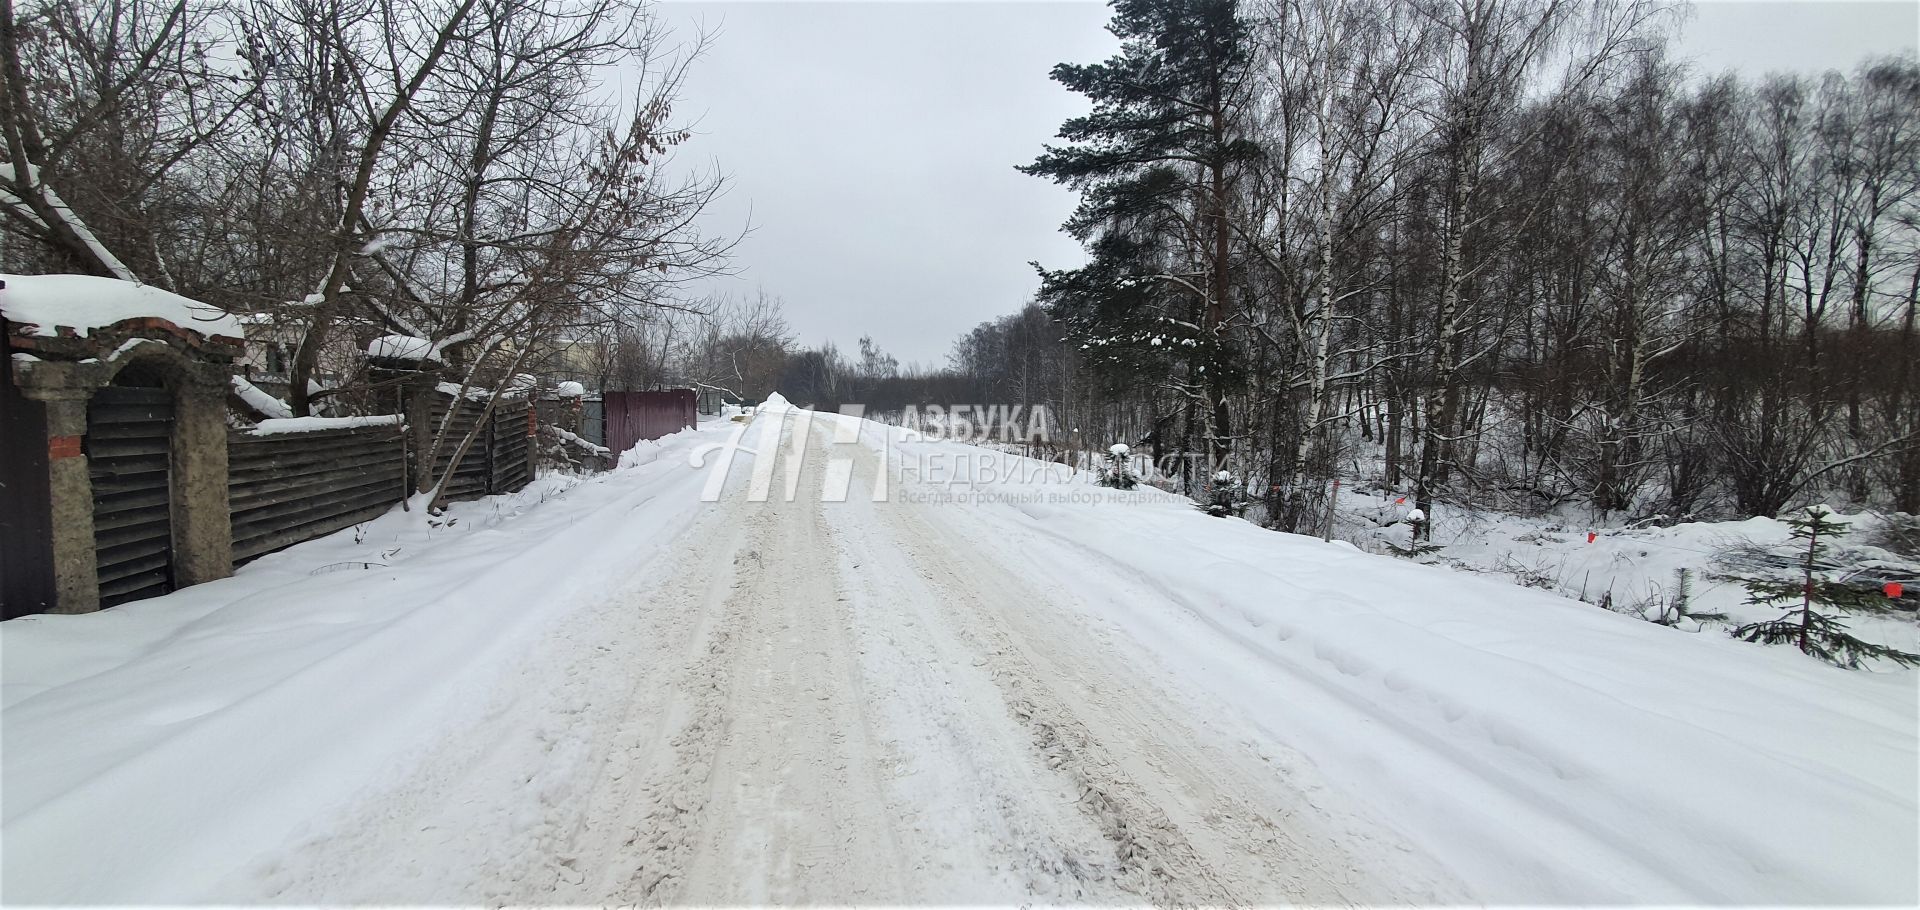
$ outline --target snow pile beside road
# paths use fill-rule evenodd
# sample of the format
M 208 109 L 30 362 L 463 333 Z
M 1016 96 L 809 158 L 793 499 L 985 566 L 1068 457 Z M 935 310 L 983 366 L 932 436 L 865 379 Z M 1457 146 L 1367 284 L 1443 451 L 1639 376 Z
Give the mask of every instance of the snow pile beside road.
M 1795 572 L 1804 553 L 1790 539 L 1790 527 L 1782 520 L 1760 517 L 1734 521 L 1680 523 L 1667 527 L 1594 527 L 1569 518 L 1535 518 L 1451 508 L 1434 530 L 1432 543 L 1439 546 L 1426 559 L 1485 573 L 1627 613 L 1655 612 L 1674 596 L 1679 571 L 1689 573 L 1691 613 L 1725 613 L 1734 624 L 1778 618 L 1782 610 L 1746 604 L 1748 592 L 1741 579 L 1751 577 L 1785 577 Z M 1920 595 L 1920 564 L 1873 545 L 1882 520 L 1870 514 L 1831 516 L 1849 527 L 1849 533 L 1828 543 L 1862 590 L 1879 591 L 1886 580 L 1904 583 L 1906 608 L 1881 614 L 1849 614 L 1843 618 L 1851 632 L 1867 640 L 1910 652 L 1920 651 L 1920 627 L 1911 606 Z M 1337 533 L 1375 552 L 1408 545 L 1412 530 L 1405 523 L 1393 524 L 1409 507 L 1397 494 L 1342 490 Z M 1708 626 L 1703 634 L 1722 635 L 1723 624 Z
M 256 857 L 283 848 L 301 823 L 349 803 L 408 766 L 405 757 L 485 708 L 505 663 L 555 622 L 664 552 L 694 519 L 703 474 L 687 467 L 687 452 L 722 433 L 687 432 L 664 441 L 648 464 L 582 481 L 550 475 L 514 495 L 458 504 L 433 520 L 397 510 L 371 522 L 249 563 L 233 577 L 89 615 L 32 617 L 0 623 L 0 722 L 4 839 L 0 870 L 11 903 L 196 903 L 230 885 Z
M 1203 515 L 1183 498 L 1145 489 L 1124 493 L 1092 487 L 1086 473 L 956 443 L 914 441 L 899 429 L 866 423 L 865 442 L 894 450 L 911 490 L 952 499 L 951 529 L 997 551 L 1011 571 L 1060 579 L 1092 612 L 1089 622 L 1124 633 L 1169 675 L 1242 707 L 1250 739 L 1279 741 L 1298 753 L 1350 797 L 1366 801 L 1476 889 L 1481 899 L 1501 903 L 1913 903 L 1920 894 L 1914 858 L 1920 850 L 1916 674 L 1839 671 L 1794 652 L 1658 626 L 1543 592 Z
M 158 318 L 205 336 L 244 337 L 238 319 L 218 308 L 151 286 L 110 278 L 81 275 L 43 275 L 27 276 L 0 274 L 0 315 L 10 322 L 34 325 L 34 335 L 54 336 L 59 326 L 71 327 L 81 335 L 131 319 Z

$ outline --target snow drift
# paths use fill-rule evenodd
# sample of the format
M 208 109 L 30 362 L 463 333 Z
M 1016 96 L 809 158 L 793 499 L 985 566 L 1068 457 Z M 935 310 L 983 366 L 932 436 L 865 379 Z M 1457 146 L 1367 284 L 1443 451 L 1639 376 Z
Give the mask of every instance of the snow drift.
M 250 562 L 233 577 L 93 614 L 31 617 L 0 623 L 0 782 L 3 786 L 0 876 L 8 903 L 202 902 L 263 851 L 284 845 L 305 825 L 404 769 L 407 757 L 480 711 L 503 663 L 559 619 L 663 551 L 694 518 L 702 475 L 686 467 L 686 454 L 703 436 L 690 431 L 645 447 L 662 456 L 585 482 L 548 476 L 516 494 L 456 504 L 439 520 L 396 509 L 375 521 Z

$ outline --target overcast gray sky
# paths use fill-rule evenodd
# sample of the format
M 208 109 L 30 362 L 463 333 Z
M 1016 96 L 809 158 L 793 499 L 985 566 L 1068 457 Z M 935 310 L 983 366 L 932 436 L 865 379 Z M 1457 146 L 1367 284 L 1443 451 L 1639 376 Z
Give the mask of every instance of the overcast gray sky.
M 735 231 L 750 221 L 754 230 L 735 253 L 736 276 L 711 283 L 710 290 L 750 293 L 757 287 L 784 298 L 788 319 L 805 345 L 831 340 L 850 351 L 863 333 L 905 362 L 941 365 L 954 339 L 973 325 L 1016 309 L 1038 285 L 1028 260 L 1059 268 L 1080 263 L 1079 247 L 1056 230 L 1075 202 L 1068 191 L 1012 170 L 1033 158 L 1065 118 L 1084 111 L 1084 104 L 1046 78 L 1053 63 L 1102 59 L 1114 50 L 1103 3 L 1085 2 L 671 2 L 661 9 L 682 35 L 704 26 L 718 36 L 690 77 L 681 110 L 697 121 L 697 137 L 681 153 L 690 164 L 715 162 L 733 178 L 730 193 L 704 220 L 710 231 Z M 1862 55 L 1914 49 L 1920 29 L 1920 2 L 1756 2 L 1701 2 L 1677 50 L 1705 71 L 1848 70 Z

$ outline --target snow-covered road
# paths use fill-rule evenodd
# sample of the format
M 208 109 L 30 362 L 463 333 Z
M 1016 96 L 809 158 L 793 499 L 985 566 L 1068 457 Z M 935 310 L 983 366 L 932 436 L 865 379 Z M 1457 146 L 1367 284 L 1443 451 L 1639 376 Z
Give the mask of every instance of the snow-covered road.
M 687 457 L 735 429 L 722 424 L 628 454 L 627 467 L 571 488 L 554 485 L 445 528 L 400 515 L 260 561 L 235 578 L 97 615 L 6 624 L 3 899 L 10 902 L 749 903 L 1079 902 L 1181 904 L 1913 900 L 1914 678 L 1847 674 L 1734 642 L 1696 638 L 1548 596 L 1208 518 L 1158 492 L 1090 509 L 1071 497 L 1097 488 L 999 474 L 1020 461 L 832 415 L 761 414 L 716 503 L 699 502 L 707 478 Z M 989 488 L 1011 495 L 985 503 L 942 498 Z M 1412 584 L 1412 607 L 1376 602 Z
M 904 497 L 823 502 L 831 430 L 786 423 L 767 502 L 750 502 L 744 481 L 679 539 L 662 566 L 571 619 L 527 657 L 505 706 L 450 736 L 403 778 L 219 897 L 334 902 L 688 903 L 703 904 L 1083 901 L 1188 904 L 1439 900 L 1452 895 L 1398 851 L 1382 851 L 1313 815 L 1315 805 L 1254 749 L 1226 739 L 1101 640 L 1065 632 L 1073 621 L 1037 589 L 940 526 L 940 507 Z M 835 480 L 867 492 L 882 470 L 877 452 L 853 446 Z M 791 464 L 798 467 L 794 497 L 780 489 Z M 802 456 L 790 443 L 795 432 L 810 444 Z

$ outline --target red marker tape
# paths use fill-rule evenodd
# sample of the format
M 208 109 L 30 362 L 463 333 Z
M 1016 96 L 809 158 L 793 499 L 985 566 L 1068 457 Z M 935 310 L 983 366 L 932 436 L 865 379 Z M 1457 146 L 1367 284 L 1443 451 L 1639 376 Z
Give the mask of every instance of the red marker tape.
M 1395 504 L 1404 504 L 1407 498 L 1403 496 L 1396 499 Z
M 1589 532 L 1587 535 L 1587 541 L 1590 545 L 1596 541 L 1597 535 L 1595 532 Z
M 1888 582 L 1883 586 L 1883 591 L 1888 598 L 1895 599 L 1902 597 L 1904 591 L 1902 583 L 1897 582 Z

